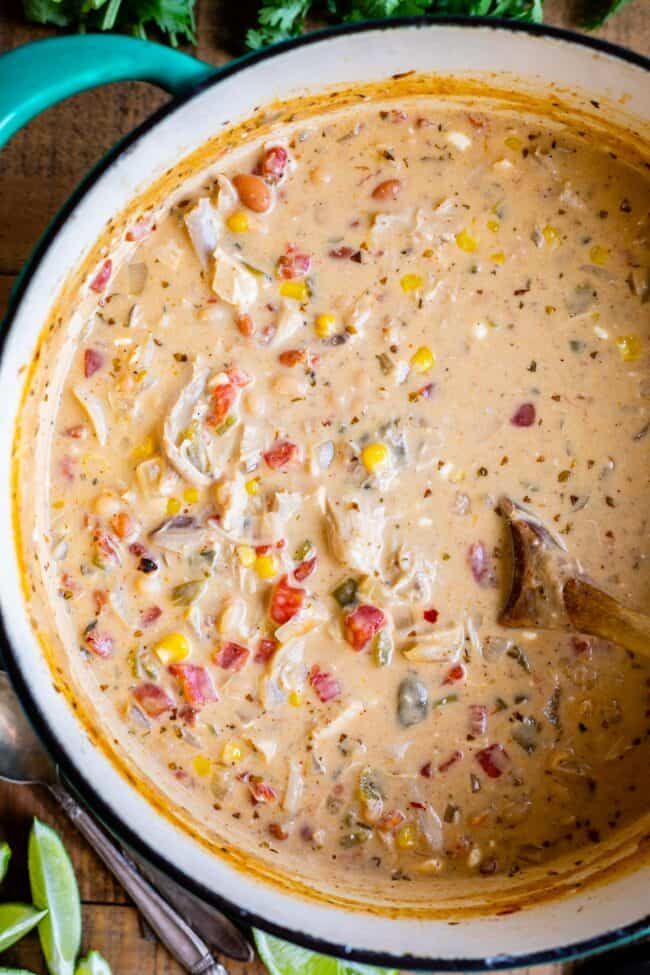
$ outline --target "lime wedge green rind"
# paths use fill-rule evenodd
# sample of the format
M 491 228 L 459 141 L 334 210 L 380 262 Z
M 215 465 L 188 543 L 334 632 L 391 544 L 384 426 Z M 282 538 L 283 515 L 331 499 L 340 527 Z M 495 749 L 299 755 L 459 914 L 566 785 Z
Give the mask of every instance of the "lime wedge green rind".
M 5 951 L 18 941 L 38 924 L 47 914 L 47 910 L 40 910 L 28 904 L 17 903 L 0 904 L 0 952 Z
M 34 973 L 24 969 L 8 968 L 0 966 L 0 975 L 34 975 Z
M 11 850 L 9 846 L 6 842 L 0 843 L 0 883 L 2 882 L 7 873 L 11 856 Z
M 111 969 L 105 958 L 97 951 L 93 950 L 80 960 L 75 970 L 75 975 L 112 975 Z
M 81 908 L 79 894 L 73 867 L 63 844 L 55 831 L 35 817 L 29 839 L 28 852 L 28 868 L 33 902 L 38 908 L 48 909 L 48 914 L 38 925 L 39 939 L 50 975 L 74 975 L 74 966 L 79 950 L 81 935 Z
M 361 964 L 348 960 L 342 960 L 329 956 L 321 955 L 304 948 L 289 943 L 258 930 L 254 930 L 254 937 L 259 956 L 271 975 L 397 975 L 396 970 L 380 968 Z

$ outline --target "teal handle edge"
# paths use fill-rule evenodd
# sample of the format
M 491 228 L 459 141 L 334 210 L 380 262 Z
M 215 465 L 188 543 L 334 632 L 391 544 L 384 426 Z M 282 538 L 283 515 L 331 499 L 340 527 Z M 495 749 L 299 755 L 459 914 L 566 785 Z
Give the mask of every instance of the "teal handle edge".
M 76 93 L 108 83 L 129 80 L 148 81 L 175 95 L 181 95 L 215 74 L 217 69 L 191 56 L 156 43 L 120 35 L 102 34 L 88 34 L 50 38 L 25 45 L 0 56 L 0 148 L 25 124 L 52 105 Z

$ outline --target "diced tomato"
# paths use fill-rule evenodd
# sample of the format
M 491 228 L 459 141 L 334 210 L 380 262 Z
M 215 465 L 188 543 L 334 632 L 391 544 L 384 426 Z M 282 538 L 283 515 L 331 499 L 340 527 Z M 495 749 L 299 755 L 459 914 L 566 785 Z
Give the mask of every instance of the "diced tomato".
M 237 671 L 241 670 L 244 666 L 249 658 L 250 652 L 247 648 L 234 642 L 226 642 L 219 650 L 214 657 L 215 662 L 222 668 Z
M 301 363 L 304 362 L 307 356 L 307 351 L 304 349 L 294 349 L 281 352 L 278 356 L 278 360 L 283 366 L 292 367 Z
M 288 279 L 303 278 L 309 273 L 311 266 L 311 256 L 305 253 L 299 251 L 295 245 L 289 244 L 286 249 L 285 254 L 279 258 L 277 266 L 277 276 L 281 279 Z
M 103 263 L 90 283 L 89 288 L 97 293 L 101 293 L 106 288 L 112 272 L 112 261 L 108 259 L 103 262 Z
M 176 703 L 171 696 L 162 688 L 151 682 L 143 682 L 134 689 L 133 694 L 134 698 L 146 713 L 148 715 L 152 717 L 157 717 L 166 712 L 174 709 Z
M 432 624 L 436 623 L 439 617 L 439 613 L 435 608 L 432 608 L 424 610 L 423 615 L 424 620 Z
M 268 466 L 272 469 L 277 470 L 285 468 L 290 464 L 298 460 L 299 453 L 297 445 L 287 440 L 277 440 L 263 455 Z
M 237 388 L 243 388 L 252 383 L 253 377 L 246 371 L 236 366 L 231 366 L 225 371 L 229 379 L 233 386 Z
M 294 577 L 298 582 L 302 582 L 311 575 L 315 568 L 317 563 L 317 556 L 313 556 L 313 557 L 300 563 L 295 569 L 293 573 Z
M 84 352 L 84 377 L 89 378 L 102 368 L 105 360 L 103 354 L 98 350 L 91 348 L 87 348 Z
M 520 405 L 512 415 L 510 419 L 511 424 L 517 427 L 528 427 L 534 424 L 536 417 L 536 411 L 534 403 L 525 403 Z
M 508 766 L 509 762 L 509 756 L 503 747 L 499 744 L 493 744 L 476 753 L 476 758 L 484 772 L 491 778 L 497 778 L 501 776 Z
M 105 590 L 94 590 L 92 593 L 95 615 L 99 615 L 108 602 L 108 592 Z
M 464 678 L 466 673 L 464 666 L 459 663 L 451 667 L 442 683 L 444 685 L 452 684 L 453 683 Z
M 255 553 L 257 556 L 261 556 L 269 554 L 272 550 L 272 546 L 269 544 L 265 544 L 263 545 L 259 545 L 255 546 Z
M 366 647 L 371 639 L 385 624 L 385 615 L 379 608 L 366 604 L 362 604 L 345 616 L 343 622 L 346 641 L 357 651 L 361 651 Z
M 267 182 L 274 184 L 280 181 L 283 177 L 285 173 L 289 158 L 286 149 L 280 146 L 273 146 L 266 150 L 259 165 L 260 174 L 264 177 Z
M 277 793 L 275 789 L 258 776 L 249 776 L 248 783 L 252 798 L 255 803 L 266 803 L 277 799 Z
M 286 574 L 280 578 L 275 587 L 270 601 L 269 614 L 272 621 L 279 625 L 286 623 L 294 617 L 301 610 L 305 595 L 305 589 L 291 586 L 288 582 L 288 578 Z
M 325 703 L 339 697 L 342 692 L 342 686 L 340 681 L 327 672 L 321 670 L 317 665 L 313 665 L 309 674 L 309 682 L 321 702 Z
M 402 825 L 406 817 L 400 810 L 395 809 L 391 810 L 387 810 L 380 818 L 377 824 L 377 828 L 382 832 L 393 832 Z
M 186 724 L 190 726 L 194 726 L 199 713 L 199 710 L 189 705 L 184 705 L 179 709 L 178 714 L 179 718 Z
M 87 648 L 96 656 L 105 659 L 112 655 L 114 647 L 113 638 L 108 634 L 99 632 L 95 627 L 84 635 L 84 642 Z
M 440 773 L 444 773 L 463 758 L 463 753 L 459 750 L 455 750 L 447 759 L 438 766 L 438 770 Z
M 355 248 L 345 245 L 340 246 L 329 251 L 329 257 L 336 259 L 350 259 L 355 252 Z
M 278 641 L 273 637 L 264 637 L 260 639 L 254 658 L 255 663 L 266 663 L 273 656 L 279 645 Z
M 469 706 L 469 733 L 476 736 L 481 736 L 485 734 L 487 730 L 487 724 L 488 710 L 486 705 L 474 704 Z
M 169 666 L 169 671 L 179 682 L 184 697 L 187 703 L 193 707 L 200 707 L 209 702 L 218 700 L 218 696 L 209 673 L 204 667 L 187 663 L 177 663 Z
M 156 228 L 151 217 L 142 217 L 137 221 L 126 231 L 125 238 L 128 241 L 142 241 Z
M 214 387 L 211 393 L 211 406 L 205 421 L 210 425 L 218 426 L 225 420 L 235 402 L 237 394 L 236 388 L 231 382 L 227 382 Z
M 61 473 L 67 482 L 72 482 L 75 478 L 75 459 L 65 454 L 61 459 L 59 465 Z
M 153 605 L 145 609 L 140 609 L 140 622 L 143 627 L 148 627 L 158 620 L 162 615 L 162 610 L 159 606 Z
M 252 336 L 254 333 L 254 324 L 250 314 L 242 314 L 237 317 L 236 323 L 238 330 L 243 336 L 248 337 Z

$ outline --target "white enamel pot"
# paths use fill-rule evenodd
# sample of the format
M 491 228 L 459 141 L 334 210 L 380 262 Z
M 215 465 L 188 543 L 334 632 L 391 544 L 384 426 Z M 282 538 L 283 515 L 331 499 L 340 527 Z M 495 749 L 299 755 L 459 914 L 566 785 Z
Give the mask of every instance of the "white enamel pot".
M 193 891 L 244 921 L 319 951 L 407 969 L 490 970 L 565 959 L 615 946 L 648 933 L 649 869 L 641 866 L 590 888 L 504 916 L 476 918 L 459 923 L 362 914 L 286 892 L 234 869 L 226 860 L 213 856 L 154 809 L 121 775 L 85 734 L 63 696 L 54 691 L 51 675 L 24 609 L 13 537 L 10 492 L 12 443 L 24 376 L 51 305 L 67 275 L 88 252 L 108 221 L 149 183 L 231 122 L 244 119 L 269 100 L 381 79 L 409 71 L 501 79 L 517 90 L 579 92 L 584 104 L 597 103 L 624 114 L 630 126 L 649 124 L 648 60 L 601 42 L 551 28 L 480 20 L 409 20 L 355 25 L 318 33 L 235 62 L 218 71 L 179 53 L 131 39 L 92 36 L 40 42 L 0 58 L 0 144 L 35 113 L 75 91 L 113 80 L 136 78 L 156 82 L 176 94 L 169 104 L 110 153 L 87 179 L 49 229 L 18 284 L 1 337 L 0 387 L 4 404 L 0 420 L 0 533 L 5 551 L 0 563 L 0 598 L 5 666 L 35 727 L 74 790 L 118 837 Z

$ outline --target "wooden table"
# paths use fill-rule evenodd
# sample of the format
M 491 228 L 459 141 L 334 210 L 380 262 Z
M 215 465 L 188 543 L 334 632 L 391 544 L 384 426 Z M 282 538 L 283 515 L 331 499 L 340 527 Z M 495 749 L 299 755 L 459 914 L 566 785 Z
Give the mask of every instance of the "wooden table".
M 0 319 L 3 314 L 11 284 L 45 226 L 86 171 L 117 139 L 147 117 L 167 97 L 145 84 L 120 84 L 77 96 L 31 123 L 0 155 Z M 32 816 L 37 815 L 57 827 L 66 842 L 76 868 L 83 904 L 85 946 L 99 948 L 112 963 L 114 975 L 179 975 L 180 970 L 163 949 L 143 936 L 136 912 L 112 878 L 42 790 L 0 785 L 0 839 L 6 838 L 15 850 L 13 865 L 3 891 L 3 897 L 28 899 L 25 865 L 26 839 Z M 239 52 L 243 28 L 252 18 L 256 3 L 228 4 L 227 0 L 198 0 L 198 57 L 217 65 Z M 648 55 L 650 51 L 650 11 L 646 0 L 635 0 L 598 34 Z M 50 34 L 49 30 L 26 25 L 21 18 L 19 0 L 2 0 L 0 15 L 0 52 Z M 36 938 L 30 936 L 1 960 L 5 965 L 14 964 L 39 973 L 44 972 Z M 546 0 L 547 19 L 554 24 L 570 25 L 573 0 Z M 260 975 L 264 970 L 258 961 L 247 966 L 228 962 L 231 975 Z M 538 975 L 557 975 L 559 969 L 553 965 L 535 970 Z

